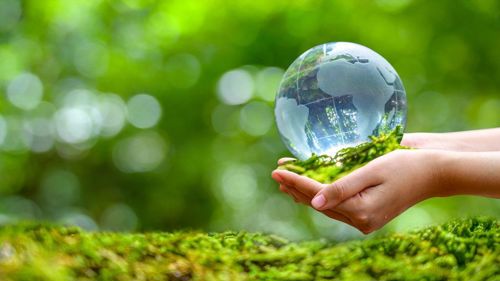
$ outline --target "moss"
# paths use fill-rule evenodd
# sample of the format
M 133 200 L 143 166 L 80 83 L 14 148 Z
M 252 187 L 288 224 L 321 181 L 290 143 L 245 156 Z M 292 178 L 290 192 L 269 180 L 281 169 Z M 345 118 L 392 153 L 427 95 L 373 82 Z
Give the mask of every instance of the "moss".
M 296 160 L 292 160 L 284 163 L 279 166 L 280 169 L 285 169 L 314 179 L 323 183 L 330 183 L 364 165 L 374 159 L 397 149 L 409 149 L 409 147 L 401 146 L 400 142 L 403 135 L 403 130 L 399 126 L 388 133 L 370 137 L 370 141 L 366 142 L 354 147 L 345 148 L 339 151 L 335 156 L 321 155 L 312 155 L 309 159 L 302 161 Z
M 470 218 L 458 220 L 408 233 L 397 233 L 373 239 L 334 244 L 323 241 L 291 242 L 283 238 L 265 234 L 240 232 L 209 233 L 195 232 L 154 233 L 125 233 L 85 232 L 78 228 L 29 223 L 5 226 L 0 229 L 0 280 L 231 280 L 500 280 L 500 222 L 490 218 Z

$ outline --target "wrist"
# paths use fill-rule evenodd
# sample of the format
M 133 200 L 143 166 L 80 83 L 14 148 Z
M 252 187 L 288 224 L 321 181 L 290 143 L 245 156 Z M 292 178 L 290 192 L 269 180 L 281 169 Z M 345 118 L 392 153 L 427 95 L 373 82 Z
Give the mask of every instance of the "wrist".
M 454 165 L 458 160 L 458 156 L 459 152 L 449 151 L 436 150 L 432 152 L 434 154 L 432 162 L 433 175 L 435 184 L 431 193 L 431 197 L 446 197 L 456 195 L 459 193 L 458 187 L 455 182 L 456 176 L 457 176 L 453 169 Z
M 447 173 L 442 163 L 446 162 L 449 157 L 447 151 L 428 149 L 418 149 L 414 150 L 410 150 L 410 152 L 413 157 L 406 160 L 413 163 L 410 173 L 412 174 L 411 181 L 407 183 L 413 187 L 414 192 L 412 197 L 415 201 L 412 203 L 415 204 L 428 198 L 445 196 L 446 190 L 443 190 L 444 185 L 443 180 L 446 179 L 445 173 Z

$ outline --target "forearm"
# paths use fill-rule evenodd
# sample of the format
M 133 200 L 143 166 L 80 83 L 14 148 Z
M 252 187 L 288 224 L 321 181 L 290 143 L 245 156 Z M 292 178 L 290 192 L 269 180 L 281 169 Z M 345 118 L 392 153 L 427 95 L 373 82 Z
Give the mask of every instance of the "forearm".
M 467 195 L 478 195 L 490 197 L 500 198 L 500 152 L 457 152 L 443 151 L 438 154 L 435 164 L 438 170 L 438 188 L 436 196 Z
M 500 151 L 500 128 L 495 128 L 491 129 L 486 129 L 457 132 L 443 133 L 413 133 L 405 134 L 403 138 L 402 144 L 413 147 L 461 151 Z

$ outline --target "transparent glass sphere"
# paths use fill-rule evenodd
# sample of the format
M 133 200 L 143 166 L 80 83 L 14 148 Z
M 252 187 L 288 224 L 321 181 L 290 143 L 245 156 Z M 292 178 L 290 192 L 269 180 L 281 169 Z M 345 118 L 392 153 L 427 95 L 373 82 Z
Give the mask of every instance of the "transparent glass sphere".
M 369 140 L 369 136 L 392 131 L 399 125 L 404 129 L 407 111 L 406 96 L 401 80 L 393 67 L 381 56 L 372 50 L 359 44 L 343 42 L 334 42 L 317 46 L 308 50 L 295 60 L 287 70 L 281 82 L 275 101 L 275 114 L 278 130 L 287 148 L 299 159 L 307 159 L 313 154 L 321 154 L 333 155 L 342 148 L 354 146 Z

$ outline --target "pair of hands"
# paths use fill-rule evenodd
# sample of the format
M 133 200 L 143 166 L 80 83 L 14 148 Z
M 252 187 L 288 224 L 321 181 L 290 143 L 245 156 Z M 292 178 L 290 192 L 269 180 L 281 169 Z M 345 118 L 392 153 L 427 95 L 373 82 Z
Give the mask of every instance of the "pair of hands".
M 439 187 L 443 185 L 440 170 L 435 160 L 439 155 L 439 150 L 420 149 L 416 150 L 397 150 L 373 160 L 366 165 L 358 169 L 346 176 L 330 184 L 323 184 L 309 178 L 284 170 L 274 170 L 271 177 L 280 184 L 280 190 L 293 197 L 295 201 L 312 207 L 333 219 L 349 224 L 366 234 L 373 232 L 381 227 L 408 208 L 421 201 L 434 196 L 439 196 Z M 403 138 L 402 145 L 418 147 L 422 136 L 409 134 Z M 288 160 L 287 158 L 282 158 L 278 163 Z

